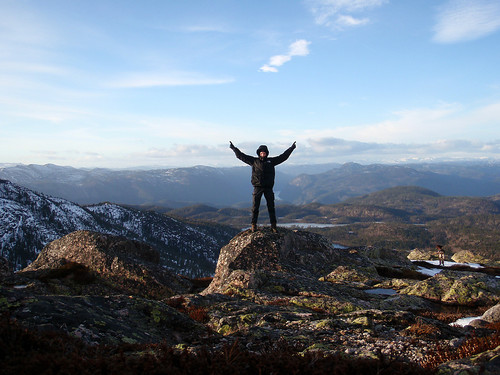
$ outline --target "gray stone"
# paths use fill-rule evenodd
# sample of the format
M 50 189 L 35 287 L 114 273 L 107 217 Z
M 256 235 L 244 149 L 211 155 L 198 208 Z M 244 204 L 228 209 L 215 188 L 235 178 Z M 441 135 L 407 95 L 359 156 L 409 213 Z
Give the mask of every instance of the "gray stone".
M 490 323 L 495 323 L 500 322 L 500 303 L 487 310 L 484 314 L 483 313 L 482 319 Z
M 476 328 L 483 328 L 487 326 L 488 324 L 488 322 L 482 319 L 474 319 L 476 320 L 472 320 L 468 325 L 473 327 Z

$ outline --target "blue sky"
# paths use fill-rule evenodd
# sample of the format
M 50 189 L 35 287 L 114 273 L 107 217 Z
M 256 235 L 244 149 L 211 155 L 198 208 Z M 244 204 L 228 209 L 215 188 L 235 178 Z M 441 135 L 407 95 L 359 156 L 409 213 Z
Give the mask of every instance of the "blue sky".
M 240 165 L 228 147 L 230 141 L 251 155 L 260 144 L 267 144 L 275 156 L 296 140 L 298 147 L 288 162 L 299 164 L 335 162 L 386 163 L 435 160 L 500 159 L 500 2 L 496 0 L 277 0 L 261 1 L 237 0 L 135 1 L 85 0 L 0 0 L 0 163 L 50 163 L 80 167 L 192 166 L 197 165 L 223 166 Z

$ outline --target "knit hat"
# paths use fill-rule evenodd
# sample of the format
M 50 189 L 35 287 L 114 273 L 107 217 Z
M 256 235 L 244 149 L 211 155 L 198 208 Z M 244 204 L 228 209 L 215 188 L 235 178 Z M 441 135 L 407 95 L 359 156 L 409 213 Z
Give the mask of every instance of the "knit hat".
M 269 151 L 266 145 L 263 145 L 259 146 L 259 147 L 256 152 L 258 156 L 260 156 L 260 152 L 264 151 L 266 154 L 267 157 L 269 155 Z

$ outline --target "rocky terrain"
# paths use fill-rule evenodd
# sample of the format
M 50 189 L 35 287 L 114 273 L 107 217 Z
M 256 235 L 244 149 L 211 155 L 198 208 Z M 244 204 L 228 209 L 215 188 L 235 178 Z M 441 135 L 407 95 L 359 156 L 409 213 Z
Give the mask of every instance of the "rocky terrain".
M 336 249 L 327 238 L 314 233 L 282 229 L 276 234 L 265 228 L 257 232 L 244 231 L 232 238 L 221 250 L 213 279 L 190 279 L 175 274 L 161 266 L 159 253 L 148 245 L 114 236 L 85 231 L 72 233 L 47 245 L 30 266 L 14 274 L 4 260 L 1 265 L 0 311 L 3 317 L 0 359 L 7 373 L 20 373 L 43 362 L 54 374 L 65 358 L 44 362 L 32 353 L 44 352 L 47 338 L 49 348 L 65 341 L 66 350 L 82 356 L 80 372 L 104 373 L 105 363 L 134 364 L 128 371 L 146 366 L 158 369 L 181 364 L 175 373 L 198 373 L 187 371 L 198 361 L 203 361 L 204 373 L 292 373 L 291 364 L 302 373 L 324 373 L 326 368 L 335 368 L 338 373 L 434 373 L 437 369 L 446 375 L 461 371 L 473 374 L 493 374 L 499 371 L 500 285 L 499 270 L 491 267 L 487 273 L 463 266 L 459 269 L 447 268 L 431 277 L 421 272 L 427 263 L 412 263 L 404 253 L 389 249 L 364 247 Z M 448 324 L 464 316 L 482 316 L 465 327 Z M 108 360 L 95 359 L 105 351 Z M 20 355 L 29 356 L 22 361 Z

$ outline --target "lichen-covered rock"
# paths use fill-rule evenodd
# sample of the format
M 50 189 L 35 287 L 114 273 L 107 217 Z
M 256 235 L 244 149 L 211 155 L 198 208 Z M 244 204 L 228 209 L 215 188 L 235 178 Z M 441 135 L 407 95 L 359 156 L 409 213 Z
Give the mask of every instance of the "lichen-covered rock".
M 420 261 L 431 260 L 434 258 L 432 252 L 419 249 L 414 249 L 409 253 L 407 257 L 409 260 L 416 261 Z
M 323 236 L 307 232 L 280 229 L 278 235 L 266 229 L 255 233 L 248 231 L 240 233 L 226 246 L 221 251 L 215 275 L 211 284 L 201 294 L 206 295 L 217 293 L 239 297 L 260 303 L 278 298 L 286 300 L 286 304 L 302 307 L 313 311 L 333 313 L 347 312 L 372 307 L 370 297 L 360 289 L 360 283 L 346 282 L 340 285 L 329 282 L 321 275 L 329 274 L 325 270 L 338 269 L 347 269 L 347 264 L 359 267 L 359 276 L 365 271 L 376 276 L 376 271 L 367 259 L 358 253 L 334 248 Z M 353 275 L 357 272 L 355 268 L 350 268 Z M 366 282 L 370 278 L 363 276 Z
M 320 278 L 320 281 L 327 281 L 333 283 L 357 283 L 361 285 L 366 285 L 375 283 L 376 281 L 380 279 L 374 266 L 363 267 L 359 267 L 356 269 L 346 266 L 339 266 L 333 271 L 329 274 L 325 276 Z
M 203 293 L 205 294 L 223 292 L 230 279 L 233 284 L 235 279 L 242 276 L 235 277 L 232 273 L 260 271 L 271 271 L 284 272 L 293 275 L 318 278 L 327 274 L 340 265 L 349 263 L 360 264 L 363 260 L 359 255 L 349 253 L 348 251 L 334 248 L 331 243 L 322 236 L 309 232 L 281 229 L 276 235 L 267 229 L 253 233 L 249 231 L 242 232 L 236 236 L 225 246 L 221 250 L 212 284 Z M 256 283 L 246 276 L 248 280 L 243 282 L 248 286 L 253 282 L 254 288 Z
M 380 309 L 385 310 L 405 311 L 412 310 L 426 310 L 428 311 L 432 309 L 431 304 L 426 300 L 420 297 L 410 295 L 399 294 L 382 299 L 380 303 Z
M 481 256 L 473 253 L 471 251 L 467 250 L 463 250 L 454 254 L 451 258 L 454 261 L 458 263 L 479 263 L 483 264 L 489 262 Z
M 411 285 L 413 285 L 418 282 L 417 280 L 407 279 L 393 278 L 391 279 L 386 279 L 379 283 L 374 285 L 373 287 L 378 288 L 391 289 L 396 290 L 400 290 L 408 287 Z
M 2 289 L 0 295 L 8 304 L 4 305 L 0 304 L 0 312 L 9 311 L 10 318 L 23 323 L 25 327 L 41 331 L 52 331 L 61 330 L 90 344 L 151 343 L 159 343 L 163 342 L 174 345 L 180 342 L 193 341 L 206 334 L 206 329 L 201 323 L 197 322 L 163 302 L 134 296 L 121 295 L 107 296 L 83 296 L 37 295 L 35 299 L 30 293 L 25 293 L 26 289 Z
M 83 267 L 82 271 L 87 270 L 101 282 L 105 283 L 121 293 L 131 293 L 156 298 L 163 298 L 176 294 L 188 292 L 190 287 L 189 282 L 167 270 L 159 264 L 159 253 L 149 245 L 138 241 L 133 241 L 120 237 L 87 231 L 76 231 L 46 245 L 34 262 L 19 273 L 27 275 L 34 274 L 36 278 L 49 279 L 64 276 L 68 268 L 74 269 Z
M 500 279 L 485 274 L 445 270 L 430 278 L 419 282 L 400 291 L 400 293 L 419 296 L 428 299 L 451 304 L 466 305 L 470 306 L 477 305 L 491 305 L 500 301 Z

